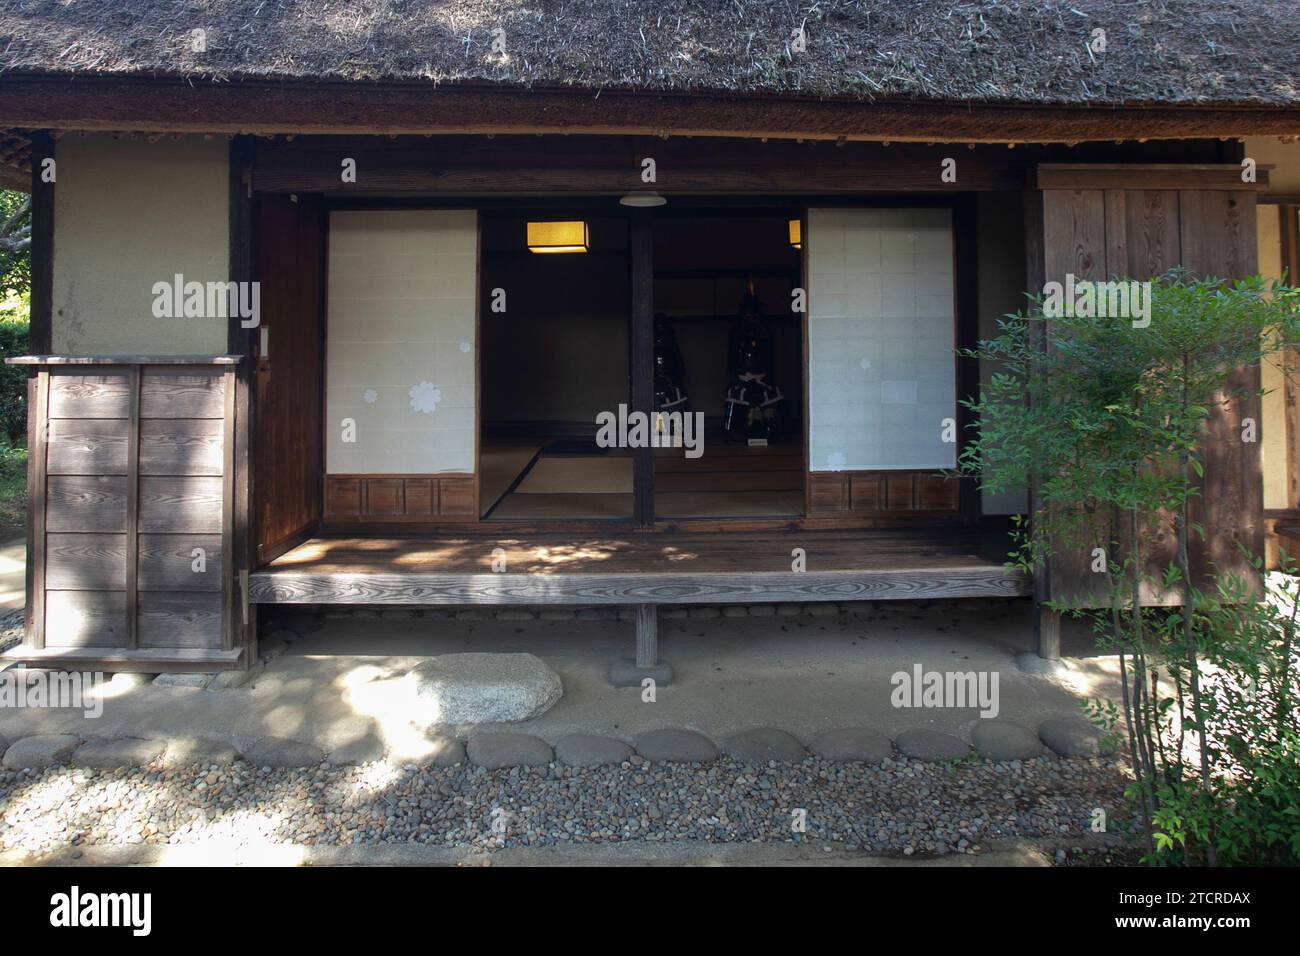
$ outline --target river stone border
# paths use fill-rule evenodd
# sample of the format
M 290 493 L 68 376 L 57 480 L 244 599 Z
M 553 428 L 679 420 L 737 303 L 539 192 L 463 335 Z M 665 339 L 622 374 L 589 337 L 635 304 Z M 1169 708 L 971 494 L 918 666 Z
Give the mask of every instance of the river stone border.
M 634 753 L 633 748 L 623 741 L 613 737 L 583 734 L 573 734 L 560 738 L 555 745 L 555 756 L 559 763 L 571 766 L 618 765 L 629 759 Z
M 1029 729 L 1012 721 L 994 718 L 978 720 L 971 731 L 971 742 L 981 755 L 995 761 L 1007 761 L 1029 759 L 1042 755 L 1044 748 L 1039 736 Z
M 7 748 L 0 765 L 9 770 L 32 769 L 37 770 L 60 764 L 65 764 L 82 742 L 80 738 L 74 735 L 60 734 L 37 734 L 18 739 Z
M 243 759 L 257 767 L 286 768 L 305 768 L 318 766 L 325 760 L 325 752 L 320 748 L 306 742 L 272 736 L 268 736 L 259 739 L 243 751 Z
M 470 763 L 489 770 L 520 766 L 547 766 L 554 756 L 550 745 L 540 738 L 531 735 L 512 733 L 486 733 L 472 736 L 467 743 L 466 751 Z
M 661 729 L 641 734 L 636 741 L 637 754 L 646 760 L 691 763 L 708 763 L 718 759 L 719 751 L 716 745 L 708 738 L 696 731 L 685 729 Z
M 806 756 L 806 752 L 799 740 L 789 733 L 775 728 L 761 727 L 742 732 L 730 738 L 724 746 L 724 752 L 729 756 L 742 762 L 760 764 L 765 764 L 770 761 L 785 762 L 799 762 Z
M 956 760 L 965 758 L 970 752 L 970 745 L 953 735 L 923 727 L 907 729 L 895 737 L 895 744 L 899 751 L 906 756 L 920 761 L 937 762 Z
M 821 759 L 839 762 L 862 762 L 877 766 L 893 756 L 893 744 L 888 736 L 866 728 L 844 728 L 821 733 L 810 742 L 810 750 Z
M 168 746 L 165 741 L 134 738 L 91 738 L 84 743 L 71 755 L 70 764 L 76 767 L 91 769 L 114 769 L 148 765 L 163 755 Z
M 1036 729 L 1004 719 L 978 720 L 970 729 L 971 744 L 956 736 L 926 727 L 909 728 L 890 738 L 870 728 L 846 728 L 822 732 L 810 740 L 807 751 L 795 736 L 776 728 L 753 728 L 728 738 L 722 748 L 703 733 L 685 728 L 665 728 L 642 733 L 632 744 L 614 737 L 575 733 L 558 738 L 554 748 L 540 737 L 519 733 L 476 733 L 464 741 L 450 737 L 434 738 L 435 750 L 428 757 L 407 763 L 447 766 L 465 761 L 487 770 L 518 767 L 620 765 L 656 761 L 705 764 L 718 760 L 723 751 L 732 759 L 749 764 L 797 763 L 812 755 L 825 760 L 879 764 L 899 754 L 920 761 L 952 761 L 974 756 L 997 762 L 1039 758 L 1096 757 L 1108 753 L 1095 726 L 1082 717 L 1057 717 L 1041 720 Z M 233 739 L 180 737 L 167 740 L 122 737 L 85 739 L 76 735 L 33 734 L 9 742 L 0 737 L 0 763 L 6 771 L 30 771 L 65 765 L 107 770 L 160 763 L 165 770 L 191 765 L 226 766 L 241 760 L 257 767 L 304 769 L 322 765 L 371 762 L 386 759 L 381 742 L 370 737 L 326 752 L 311 742 L 275 737 Z
M 1103 751 L 1100 732 L 1088 721 L 1082 717 L 1073 716 L 1047 719 L 1039 723 L 1038 734 L 1042 742 L 1053 751 L 1062 757 L 1091 757 L 1100 755 Z

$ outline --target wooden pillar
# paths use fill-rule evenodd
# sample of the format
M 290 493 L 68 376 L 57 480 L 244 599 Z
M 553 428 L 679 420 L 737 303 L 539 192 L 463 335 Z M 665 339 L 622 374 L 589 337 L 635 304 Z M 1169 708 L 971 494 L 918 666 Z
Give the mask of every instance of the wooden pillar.
M 1044 604 L 1051 598 L 1051 558 L 1044 557 L 1041 565 L 1033 570 L 1032 583 L 1034 651 L 1039 658 L 1051 661 L 1060 660 L 1060 614 Z M 1044 227 L 1044 199 L 1041 190 L 1028 190 L 1023 195 L 1025 222 L 1026 288 L 1032 291 L 1041 289 L 1046 279 L 1047 238 Z M 1032 527 L 1038 508 L 1036 477 L 1031 475 L 1030 486 L 1027 490 L 1027 504 Z M 1034 348 L 1044 352 L 1049 346 L 1046 328 L 1036 327 L 1032 331 Z
M 31 280 L 28 354 L 49 354 L 53 349 L 52 321 L 53 309 L 53 249 L 56 182 L 49 178 L 53 172 L 57 180 L 56 170 L 45 168 L 45 161 L 55 159 L 56 153 L 55 141 L 48 130 L 32 132 L 30 149 L 32 221 L 31 227 L 30 266 Z
M 225 440 L 228 450 L 225 483 L 227 508 L 223 520 L 223 546 L 228 548 L 223 564 L 223 648 L 246 647 L 245 666 L 250 667 L 256 656 L 256 619 L 249 620 L 247 591 L 236 589 L 244 574 L 257 565 L 256 538 L 253 528 L 253 508 L 256 446 L 254 440 L 256 401 L 255 377 L 261 332 L 258 328 L 245 329 L 238 314 L 228 320 L 227 353 L 244 357 L 237 367 L 223 377 L 227 392 Z M 229 153 L 229 281 L 239 282 L 260 281 L 266 277 L 254 274 L 254 216 L 252 186 L 254 144 L 252 136 L 238 136 L 231 142 Z M 317 400 L 313 394 L 301 398 L 309 402 Z
M 956 297 L 956 331 L 958 347 L 962 349 L 976 349 L 979 341 L 978 254 L 976 208 L 976 196 L 971 192 L 958 197 L 953 210 L 954 262 Z M 982 501 L 978 480 L 972 475 L 959 479 L 959 509 L 963 524 L 970 526 L 979 525 L 982 513 Z M 957 358 L 957 394 L 961 401 L 978 397 L 980 389 L 979 359 Z M 958 432 L 956 452 L 959 456 L 974 436 L 975 413 L 961 403 L 955 409 Z
M 46 408 L 48 397 L 48 372 L 34 369 L 29 374 L 27 393 L 27 418 L 28 478 L 26 566 L 25 643 L 33 649 L 44 649 L 45 470 Z M 46 129 L 30 133 L 31 146 L 30 155 L 32 211 L 30 258 L 31 285 L 29 315 L 28 354 L 46 354 L 52 350 L 53 244 L 55 182 L 48 181 L 44 160 L 55 158 L 55 141 Z
M 1060 640 L 1061 614 L 1036 601 L 1034 609 L 1034 627 L 1035 649 L 1037 656 L 1046 660 L 1057 661 L 1060 657 Z
M 653 309 L 653 217 L 650 209 L 632 209 L 630 222 L 631 284 L 631 356 L 632 408 L 650 417 L 654 411 L 654 332 Z M 654 522 L 654 460 L 652 447 L 633 448 L 634 506 L 634 524 L 639 528 L 650 528 Z
M 657 686 L 667 685 L 672 681 L 673 673 L 671 666 L 659 660 L 658 651 L 658 605 L 642 604 L 635 607 L 636 650 L 635 657 L 619 659 L 612 663 L 609 674 L 610 683 L 616 687 L 645 687 L 647 679 Z
M 657 639 L 657 606 L 644 604 L 636 607 L 636 663 L 639 668 L 653 668 L 658 662 Z

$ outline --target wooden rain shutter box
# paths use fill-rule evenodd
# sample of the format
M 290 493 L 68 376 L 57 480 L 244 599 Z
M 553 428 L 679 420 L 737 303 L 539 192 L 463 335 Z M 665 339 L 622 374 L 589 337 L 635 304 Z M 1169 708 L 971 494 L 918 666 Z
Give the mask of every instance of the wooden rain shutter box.
M 237 666 L 242 662 L 242 630 L 235 630 L 236 595 L 230 557 L 233 504 L 233 417 L 234 360 L 157 360 L 36 357 L 19 362 L 37 366 L 34 405 L 36 445 L 32 450 L 32 518 L 34 535 L 27 646 L 18 653 L 34 652 L 32 660 L 67 660 L 89 665 L 130 666 L 134 660 L 153 666 L 172 664 L 206 669 Z
M 1147 280 L 1179 264 L 1197 274 L 1237 278 L 1257 271 L 1256 204 L 1255 189 L 1267 187 L 1267 173 L 1261 169 L 1258 183 L 1242 183 L 1239 166 L 1042 166 L 1037 174 L 1040 193 L 1027 197 L 1028 284 L 1032 290 L 1072 272 L 1079 279 L 1105 280 L 1116 277 Z M 1207 425 L 1206 466 L 1200 494 L 1191 501 L 1190 520 L 1205 526 L 1205 538 L 1190 541 L 1193 574 L 1203 581 L 1212 572 L 1254 576 L 1239 547 L 1263 555 L 1263 500 L 1259 444 L 1241 442 L 1240 419 L 1261 416 L 1258 397 L 1226 410 L 1215 408 Z M 1040 598 L 1101 598 L 1102 588 L 1090 568 L 1090 548 L 1053 556 Z M 1172 526 L 1158 529 L 1160 552 L 1151 556 L 1150 569 L 1157 576 L 1173 557 Z M 1237 385 L 1259 387 L 1258 366 L 1237 372 Z M 1143 600 L 1162 604 L 1175 597 L 1151 588 Z

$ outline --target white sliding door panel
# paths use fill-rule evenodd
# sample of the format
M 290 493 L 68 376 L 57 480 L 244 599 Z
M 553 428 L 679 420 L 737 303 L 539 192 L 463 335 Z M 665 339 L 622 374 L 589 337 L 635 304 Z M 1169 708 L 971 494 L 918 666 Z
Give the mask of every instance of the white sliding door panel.
M 401 474 L 468 473 L 475 471 L 475 328 L 478 224 L 476 211 L 337 211 L 330 218 L 328 277 L 327 386 L 327 471 L 333 474 Z M 344 420 L 355 422 L 354 441 L 346 441 Z
M 822 208 L 808 211 L 809 470 L 816 471 L 950 468 L 955 465 L 956 444 L 943 442 L 944 420 L 956 417 L 956 397 L 952 229 L 949 209 L 902 210 Z

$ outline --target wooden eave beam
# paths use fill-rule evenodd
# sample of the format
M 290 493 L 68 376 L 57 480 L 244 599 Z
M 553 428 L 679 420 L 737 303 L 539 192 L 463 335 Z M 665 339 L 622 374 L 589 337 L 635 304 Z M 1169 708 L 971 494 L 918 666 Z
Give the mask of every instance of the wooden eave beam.
M 147 78 L 71 78 L 63 76 L 9 74 L 0 85 L 0 126 L 89 130 L 146 129 L 159 132 L 216 132 L 265 134 L 578 133 L 591 134 L 760 137 L 790 139 L 995 143 L 1102 141 L 1120 139 L 1177 139 L 1300 134 L 1300 108 L 1217 105 L 1153 105 L 1102 107 L 813 99 L 785 95 L 705 94 L 494 88 L 478 85 L 320 81 L 193 81 Z

